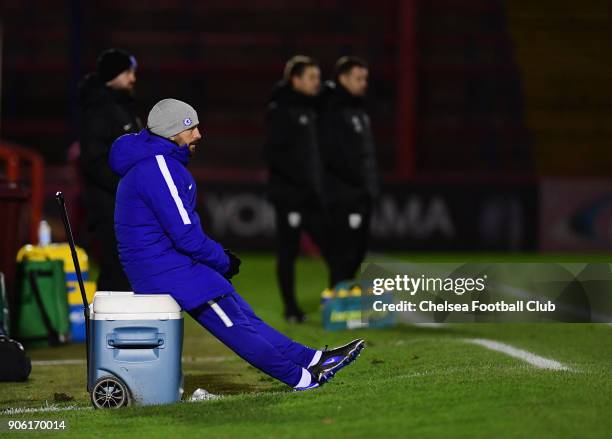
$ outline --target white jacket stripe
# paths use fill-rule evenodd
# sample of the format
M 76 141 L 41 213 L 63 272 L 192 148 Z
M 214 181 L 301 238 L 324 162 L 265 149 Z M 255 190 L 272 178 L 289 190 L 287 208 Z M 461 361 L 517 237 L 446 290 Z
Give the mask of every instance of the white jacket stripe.
M 217 303 L 211 300 L 212 301 L 208 301 L 208 303 L 221 320 L 222 320 L 226 327 L 232 327 L 233 323 L 227 315 Z
M 169 189 L 171 195 L 177 207 L 182 220 L 185 225 L 192 223 L 187 212 L 184 207 L 183 203 L 179 195 L 163 155 L 156 155 L 156 159 L 160 170 Z

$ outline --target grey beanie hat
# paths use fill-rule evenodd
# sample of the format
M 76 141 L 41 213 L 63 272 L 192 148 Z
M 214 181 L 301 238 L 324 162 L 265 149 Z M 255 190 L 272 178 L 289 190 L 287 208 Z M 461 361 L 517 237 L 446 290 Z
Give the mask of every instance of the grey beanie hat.
M 187 103 L 174 99 L 164 99 L 155 104 L 148 115 L 147 124 L 148 129 L 153 133 L 162 137 L 168 138 L 186 130 L 194 128 L 199 122 L 197 114 L 194 108 Z

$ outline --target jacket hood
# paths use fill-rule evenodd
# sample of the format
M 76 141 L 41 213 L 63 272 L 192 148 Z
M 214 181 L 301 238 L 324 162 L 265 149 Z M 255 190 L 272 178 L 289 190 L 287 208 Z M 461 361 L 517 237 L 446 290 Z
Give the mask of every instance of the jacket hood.
M 190 153 L 187 147 L 181 147 L 169 140 L 151 133 L 146 128 L 135 134 L 127 134 L 120 137 L 114 142 L 111 148 L 109 156 L 109 164 L 112 171 L 122 177 L 135 165 L 145 159 L 158 155 L 162 155 L 174 158 L 186 166 L 189 161 Z
M 354 107 L 365 106 L 365 101 L 364 97 L 353 95 L 340 84 L 334 81 L 329 80 L 324 83 L 322 88 L 321 95 L 321 101 L 332 102 L 335 104 L 346 105 Z
M 317 98 L 316 96 L 309 96 L 295 91 L 291 85 L 287 81 L 281 80 L 273 88 L 267 101 L 267 105 L 273 102 L 283 105 L 287 104 L 292 105 L 298 105 L 311 106 L 315 105 Z
M 79 103 L 82 108 L 85 108 L 94 105 L 99 105 L 107 101 L 114 101 L 128 105 L 133 104 L 133 98 L 126 92 L 114 90 L 106 86 L 96 73 L 90 73 L 85 76 L 78 86 L 79 98 Z

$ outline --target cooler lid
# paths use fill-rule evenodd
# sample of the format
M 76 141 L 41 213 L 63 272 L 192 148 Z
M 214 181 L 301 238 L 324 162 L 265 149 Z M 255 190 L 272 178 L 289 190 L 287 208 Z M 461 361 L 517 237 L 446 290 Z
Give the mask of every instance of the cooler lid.
M 132 292 L 98 291 L 95 294 L 92 306 L 93 318 L 105 320 L 109 319 L 159 319 L 162 315 L 166 315 L 165 319 L 176 319 L 181 318 L 181 308 L 171 296 L 166 294 L 136 294 Z

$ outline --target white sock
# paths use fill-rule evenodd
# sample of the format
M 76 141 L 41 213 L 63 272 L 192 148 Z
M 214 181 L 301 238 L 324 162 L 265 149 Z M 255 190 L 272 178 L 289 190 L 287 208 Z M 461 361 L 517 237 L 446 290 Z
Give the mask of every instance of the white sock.
M 309 368 L 314 365 L 318 363 L 321 357 L 323 351 L 317 350 L 314 355 L 312 359 L 307 367 Z
M 311 384 L 312 381 L 312 377 L 309 371 L 304 368 L 302 368 L 302 375 L 300 380 L 296 386 L 294 388 L 298 389 L 299 388 L 304 388 Z

